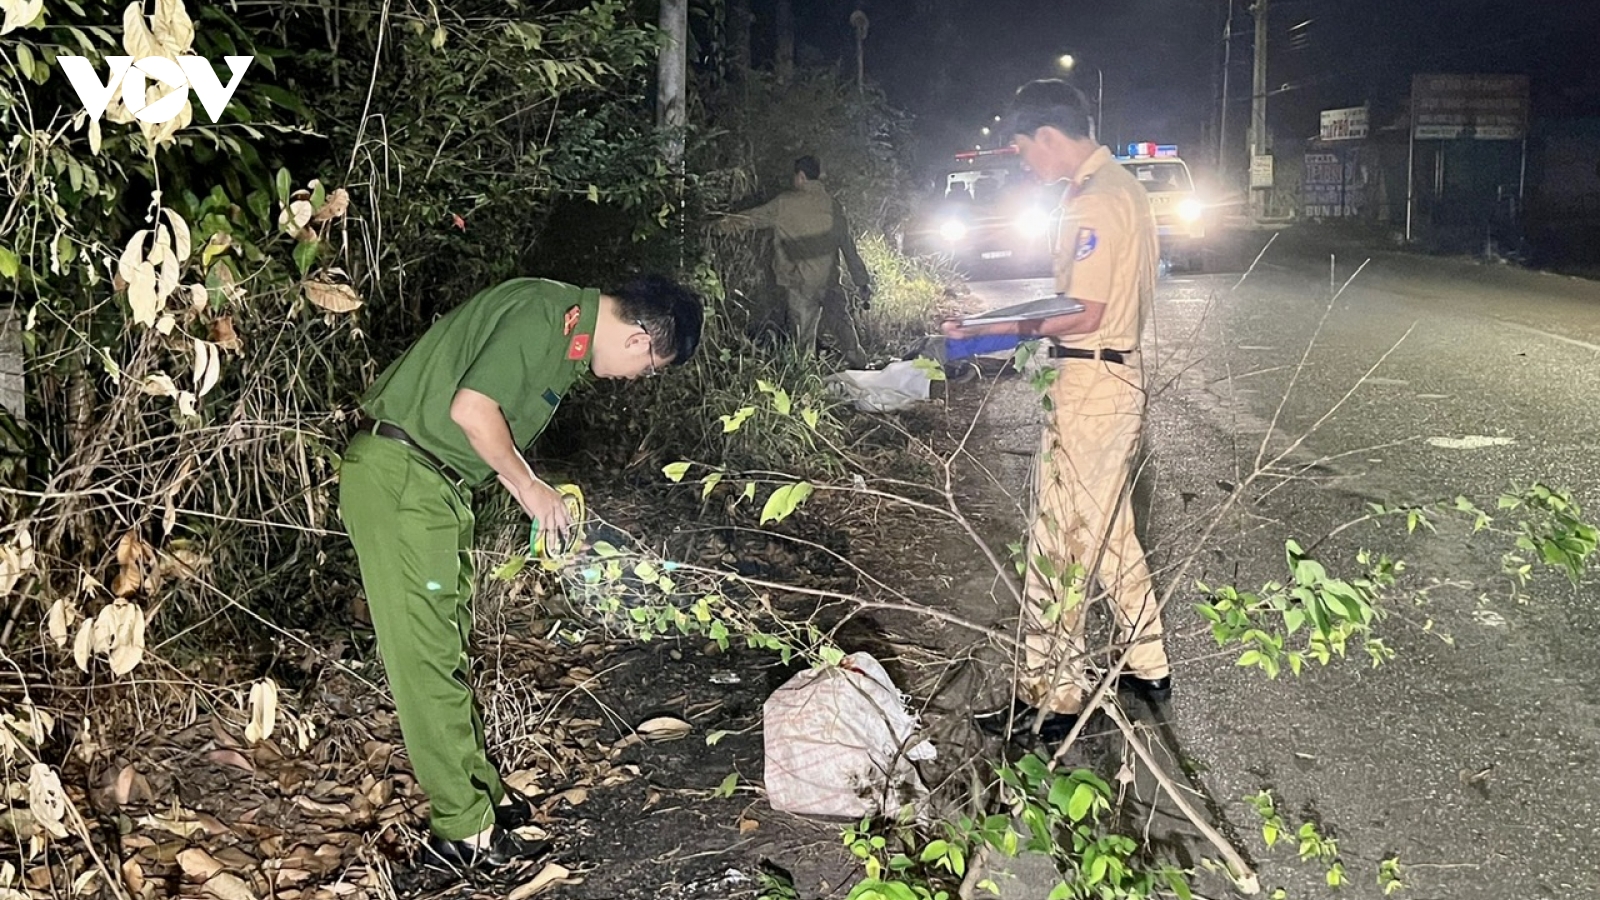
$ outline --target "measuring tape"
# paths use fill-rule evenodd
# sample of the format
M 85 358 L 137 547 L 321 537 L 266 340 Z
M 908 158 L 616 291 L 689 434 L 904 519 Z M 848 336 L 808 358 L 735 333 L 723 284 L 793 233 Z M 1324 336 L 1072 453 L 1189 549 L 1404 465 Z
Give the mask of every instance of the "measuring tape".
M 532 520 L 530 534 L 530 557 L 547 561 L 553 561 L 564 557 L 582 543 L 584 525 L 586 518 L 586 504 L 582 492 L 576 484 L 561 484 L 554 489 L 562 496 L 563 503 L 572 524 L 567 541 L 562 545 L 554 548 L 548 547 L 540 530 L 540 523 L 536 520 Z

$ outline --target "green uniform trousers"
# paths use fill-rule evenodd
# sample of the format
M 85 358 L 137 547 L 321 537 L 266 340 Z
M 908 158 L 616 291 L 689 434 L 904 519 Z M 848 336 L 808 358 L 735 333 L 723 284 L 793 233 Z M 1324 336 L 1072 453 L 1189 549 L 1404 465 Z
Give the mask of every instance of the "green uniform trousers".
M 351 441 L 340 469 L 340 513 L 358 556 L 363 584 L 407 751 L 417 780 L 429 797 L 431 830 L 445 839 L 460 840 L 490 828 L 505 788 L 487 756 L 483 721 L 470 685 L 469 640 L 472 627 L 473 567 L 470 555 L 475 525 L 468 492 L 452 483 L 410 447 L 390 439 L 362 432 Z

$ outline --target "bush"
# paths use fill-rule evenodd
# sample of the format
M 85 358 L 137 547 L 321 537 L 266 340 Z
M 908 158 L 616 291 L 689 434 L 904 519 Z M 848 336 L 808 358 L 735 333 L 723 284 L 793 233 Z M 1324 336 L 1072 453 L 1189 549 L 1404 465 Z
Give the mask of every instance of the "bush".
M 858 249 L 872 276 L 874 289 L 871 309 L 859 318 L 863 341 L 871 348 L 902 348 L 914 340 L 931 332 L 942 314 L 953 311 L 951 286 L 959 279 L 955 272 L 931 258 L 904 256 L 880 235 L 867 235 L 858 241 Z
M 27 321 L 28 431 L 0 421 L 0 474 L 25 493 L 0 494 L 7 535 L 30 531 L 38 562 L 15 587 L 28 599 L 6 632 L 87 584 L 79 600 L 88 616 L 120 599 L 163 611 L 151 628 L 164 636 L 221 610 L 316 627 L 355 581 L 333 506 L 336 471 L 356 399 L 384 364 L 438 314 L 499 279 L 528 269 L 554 197 L 597 198 L 652 226 L 668 189 L 650 129 L 621 129 L 599 148 L 592 123 L 638 121 L 656 38 L 619 0 L 596 0 L 522 12 L 499 4 L 387 12 L 387 3 L 347 3 L 322 18 L 270 5 L 238 11 L 208 3 L 191 22 L 178 1 L 158 0 L 153 27 L 171 46 L 213 59 L 247 49 L 257 58 L 217 126 L 203 115 L 171 132 L 132 123 L 115 109 L 94 126 L 72 123 L 79 99 L 53 61 L 61 54 L 115 55 L 127 50 L 101 23 L 122 19 L 119 0 L 49 6 L 39 24 L 17 29 L 0 42 L 0 130 L 18 137 L 0 149 L 0 192 L 20 199 L 0 221 L 0 302 L 13 301 Z M 349 170 L 343 190 L 310 178 Z

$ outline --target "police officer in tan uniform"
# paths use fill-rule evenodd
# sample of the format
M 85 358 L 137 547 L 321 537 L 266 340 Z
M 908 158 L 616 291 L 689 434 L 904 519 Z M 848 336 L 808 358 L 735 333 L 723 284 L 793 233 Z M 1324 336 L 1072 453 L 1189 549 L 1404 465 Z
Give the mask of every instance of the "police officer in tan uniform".
M 852 280 L 863 296 L 870 296 L 870 277 L 853 241 L 842 207 L 821 185 L 821 165 L 815 157 L 805 156 L 794 161 L 793 187 L 766 203 L 723 220 L 718 226 L 722 232 L 771 228 L 775 231 L 776 281 L 786 300 L 789 335 L 804 356 L 815 352 L 819 330 L 829 335 L 850 366 L 864 368 L 869 360 L 857 334 L 840 287 L 840 259 L 842 255 Z
M 1056 290 L 1083 305 L 1083 311 L 1045 319 L 964 327 L 949 321 L 942 328 L 951 338 L 1003 333 L 1043 339 L 1059 369 L 1050 391 L 1054 418 L 1046 427 L 1035 475 L 1035 516 L 1031 529 L 1023 611 L 1027 651 L 1013 704 L 978 717 L 979 724 L 995 733 L 1027 731 L 1044 710 L 1038 733 L 1047 740 L 1064 738 L 1081 711 L 1088 685 L 1082 606 L 1099 595 L 1108 599 L 1120 644 L 1131 648 L 1121 685 L 1159 702 L 1170 697 L 1171 680 L 1150 572 L 1134 528 L 1129 486 L 1147 400 L 1139 340 L 1144 318 L 1153 301 L 1159 255 L 1157 235 L 1145 190 L 1094 138 L 1088 104 L 1078 90 L 1059 80 L 1025 84 L 1014 98 L 1009 124 L 1022 161 L 1046 183 L 1068 181 L 1055 259 Z

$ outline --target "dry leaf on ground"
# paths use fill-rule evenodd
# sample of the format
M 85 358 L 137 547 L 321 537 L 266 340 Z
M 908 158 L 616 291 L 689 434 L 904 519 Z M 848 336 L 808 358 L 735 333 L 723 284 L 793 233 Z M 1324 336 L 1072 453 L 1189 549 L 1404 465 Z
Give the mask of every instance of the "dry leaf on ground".
M 692 730 L 690 723 L 678 718 L 670 716 L 663 716 L 650 719 L 637 726 L 636 731 L 640 734 L 653 741 L 667 741 L 680 739 L 688 735 Z
M 308 812 L 321 815 L 337 816 L 341 817 L 350 815 L 352 811 L 350 805 L 339 801 L 331 803 L 314 800 L 303 795 L 299 795 L 294 798 L 295 805 Z
M 547 863 L 544 867 L 532 880 L 512 890 L 507 896 L 506 900 L 526 900 L 552 887 L 560 885 L 578 883 L 579 879 L 573 879 L 571 871 L 556 863 Z
M 208 761 L 220 765 L 234 767 L 252 773 L 256 770 L 254 764 L 250 759 L 235 750 L 222 748 L 209 751 L 205 756 Z
M 221 872 L 225 867 L 202 848 L 189 848 L 180 852 L 177 856 L 178 863 L 186 875 L 197 881 L 206 881 Z
M 219 900 L 257 900 L 257 896 L 243 879 L 229 873 L 220 873 L 206 881 L 202 889 L 205 893 Z
M 135 856 L 128 859 L 121 867 L 121 874 L 125 885 L 132 894 L 138 895 L 143 893 L 146 881 L 139 859 Z
M 146 802 L 152 799 L 152 791 L 146 779 L 137 770 L 133 764 L 129 763 L 120 770 L 112 786 L 112 799 L 117 807 L 124 807 L 131 803 Z
M 539 784 L 540 780 L 540 771 L 531 769 L 524 769 L 513 773 L 503 778 L 503 782 L 512 789 L 522 794 L 530 796 L 537 796 L 541 792 Z
M 582 804 L 588 800 L 588 789 L 579 787 L 569 789 L 556 795 L 556 800 L 563 800 L 571 806 L 577 806 Z
M 138 824 L 154 828 L 188 838 L 206 830 L 203 823 L 194 818 L 185 810 L 178 810 L 174 814 L 165 816 L 147 815 L 137 820 Z

